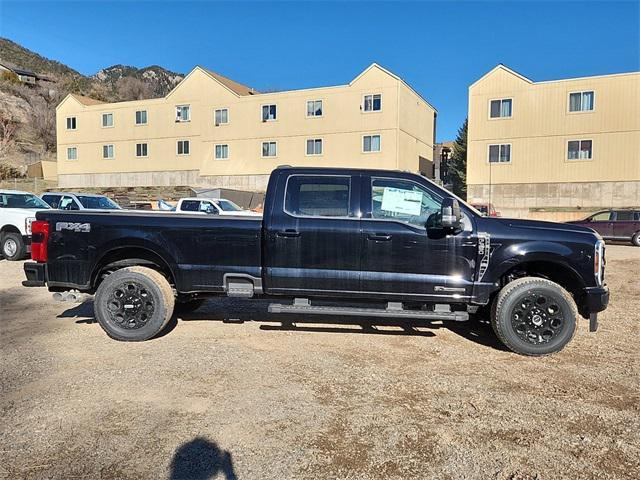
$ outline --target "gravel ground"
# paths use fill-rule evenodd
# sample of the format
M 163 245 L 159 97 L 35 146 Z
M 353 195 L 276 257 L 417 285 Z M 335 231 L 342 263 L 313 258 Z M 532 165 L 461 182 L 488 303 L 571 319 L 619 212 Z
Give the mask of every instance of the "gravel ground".
M 269 317 L 264 302 L 209 301 L 201 310 L 177 321 L 169 333 L 146 343 L 128 344 L 110 340 L 93 320 L 91 301 L 80 305 L 54 302 L 47 290 L 22 288 L 22 264 L 0 261 L 0 478 L 180 479 L 185 478 L 299 479 L 322 478 L 365 479 L 383 478 L 550 479 L 640 478 L 640 307 L 640 248 L 608 246 L 607 280 L 613 293 L 610 307 L 601 317 L 600 331 L 589 335 L 587 322 L 582 320 L 573 342 L 562 353 L 546 358 L 523 358 L 502 349 L 486 325 L 434 325 L 405 329 L 398 324 L 373 327 L 335 318 L 281 324 L 285 317 Z M 257 321 L 222 322 L 226 312 L 232 317 Z

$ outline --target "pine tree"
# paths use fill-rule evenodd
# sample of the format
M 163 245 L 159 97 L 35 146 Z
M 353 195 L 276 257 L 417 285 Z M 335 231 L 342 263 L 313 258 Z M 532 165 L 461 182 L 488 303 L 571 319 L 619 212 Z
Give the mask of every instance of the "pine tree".
M 466 118 L 463 124 L 459 129 L 457 137 L 454 143 L 453 153 L 451 158 L 449 161 L 449 175 L 451 180 L 453 193 L 466 200 L 467 189 L 466 180 L 467 158 L 467 137 L 468 121 Z

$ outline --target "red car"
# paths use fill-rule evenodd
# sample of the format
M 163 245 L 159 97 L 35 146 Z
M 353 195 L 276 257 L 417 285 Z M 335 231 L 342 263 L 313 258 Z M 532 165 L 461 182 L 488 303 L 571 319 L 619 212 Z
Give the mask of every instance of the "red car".
M 623 209 L 605 210 L 593 214 L 582 220 L 567 222 L 573 224 L 589 227 L 599 233 L 604 239 L 615 240 L 629 241 L 636 246 L 640 246 L 640 208 L 627 208 Z
M 484 216 L 493 217 L 499 217 L 501 216 L 500 212 L 496 211 L 492 203 L 472 203 L 472 206 L 477 210 Z

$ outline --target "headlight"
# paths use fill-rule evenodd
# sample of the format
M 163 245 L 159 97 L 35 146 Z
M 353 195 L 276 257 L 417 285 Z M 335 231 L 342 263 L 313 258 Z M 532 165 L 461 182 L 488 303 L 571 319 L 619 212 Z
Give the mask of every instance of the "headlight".
M 604 267 L 605 263 L 604 256 L 604 241 L 598 240 L 595 245 L 594 262 L 594 274 L 598 285 L 602 285 L 604 277 Z
M 30 217 L 25 219 L 25 230 L 27 235 L 31 235 L 32 233 L 31 225 L 31 223 L 37 219 L 33 217 Z

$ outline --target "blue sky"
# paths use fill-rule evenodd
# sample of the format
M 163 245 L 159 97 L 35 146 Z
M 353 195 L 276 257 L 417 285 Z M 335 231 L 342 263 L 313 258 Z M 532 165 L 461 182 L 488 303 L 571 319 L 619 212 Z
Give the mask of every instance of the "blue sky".
M 139 2 L 135 3 L 115 2 L 0 2 L 0 34 L 52 59 L 56 59 L 85 74 L 92 74 L 101 68 L 119 63 L 141 67 L 155 63 L 178 72 L 187 72 L 197 63 L 260 90 L 300 88 L 347 83 L 374 60 L 402 77 L 438 109 L 438 141 L 452 139 L 466 115 L 468 85 L 501 62 L 535 81 L 640 70 L 640 1 L 503 2 L 283 2 Z

